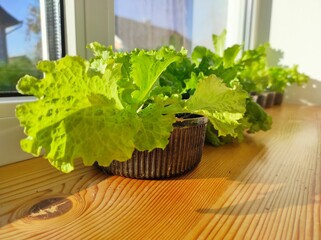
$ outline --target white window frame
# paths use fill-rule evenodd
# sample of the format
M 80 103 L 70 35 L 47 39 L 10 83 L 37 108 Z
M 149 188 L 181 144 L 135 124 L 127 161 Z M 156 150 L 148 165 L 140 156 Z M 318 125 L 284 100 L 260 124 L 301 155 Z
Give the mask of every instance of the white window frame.
M 64 3 L 65 32 L 66 40 L 65 38 L 66 54 L 71 55 L 79 55 L 86 58 L 90 56 L 90 52 L 86 49 L 86 45 L 93 41 L 97 41 L 106 45 L 113 45 L 114 37 L 114 0 L 65 0 Z M 25 102 L 34 100 L 34 97 L 0 97 L 0 166 L 28 159 L 34 157 L 31 155 L 23 152 L 20 147 L 20 140 L 26 137 L 23 133 L 23 129 L 19 126 L 19 122 L 15 115 L 15 111 L 16 105 Z M 47 59 L 48 53 L 44 50 L 44 59 Z M 43 8 L 43 4 L 45 0 L 41 0 L 40 7 Z M 46 34 L 44 34 L 43 39 L 46 39 Z M 44 23 L 41 27 L 45 27 Z M 47 31 L 43 30 L 42 32 L 44 33 Z

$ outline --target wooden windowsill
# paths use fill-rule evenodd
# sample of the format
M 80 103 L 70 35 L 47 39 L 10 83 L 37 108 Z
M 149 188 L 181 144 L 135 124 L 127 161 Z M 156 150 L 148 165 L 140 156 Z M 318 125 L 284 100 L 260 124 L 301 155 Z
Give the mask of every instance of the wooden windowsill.
M 84 167 L 79 164 L 74 172 L 67 174 L 62 174 L 50 166 L 46 160 L 39 158 L 29 160 L 0 168 L 0 239 L 188 239 L 321 239 L 321 107 L 314 106 L 284 105 L 266 110 L 273 116 L 273 126 L 272 130 L 247 136 L 243 143 L 227 145 L 217 148 L 205 145 L 202 161 L 194 170 L 183 176 L 166 180 L 138 180 L 105 175 L 94 167 Z

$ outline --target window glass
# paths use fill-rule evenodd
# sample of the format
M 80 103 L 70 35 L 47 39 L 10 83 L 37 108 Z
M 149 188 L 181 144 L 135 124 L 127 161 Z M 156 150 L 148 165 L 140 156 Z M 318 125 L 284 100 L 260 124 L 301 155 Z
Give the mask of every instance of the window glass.
M 60 1 L 50 0 L 45 1 L 37 0 L 0 0 L 0 96 L 5 96 L 16 95 L 16 91 L 15 87 L 19 78 L 27 74 L 37 77 L 41 77 L 41 73 L 36 68 L 36 63 L 43 58 L 44 54 L 42 45 L 44 36 L 47 36 L 46 46 L 48 50 L 46 56 L 51 59 L 56 59 L 62 56 L 61 32 L 60 17 Z M 41 20 L 42 16 L 46 16 L 45 20 L 47 24 L 46 34 L 43 32 Z M 41 12 L 41 2 L 44 3 L 45 14 Z
M 35 62 L 42 58 L 41 43 L 40 14 L 39 1 L 29 0 L 11 1 L 13 0 L 1 0 L 0 3 L 0 92 L 5 93 L 15 92 L 15 86 L 18 79 L 25 74 L 29 74 L 39 76 L 40 74 L 35 67 Z
M 148 49 L 160 47 L 162 45 L 172 45 L 178 49 L 183 46 L 190 51 L 197 45 L 205 45 L 212 48 L 212 34 L 219 34 L 228 26 L 228 1 L 224 0 L 154 0 L 115 0 L 115 48 L 118 50 L 130 50 L 134 48 L 144 48 Z
M 135 48 L 146 48 L 148 49 L 158 47 L 164 44 L 170 44 L 177 47 L 184 46 L 190 49 L 191 43 L 191 31 L 192 23 L 191 18 L 192 4 L 192 0 L 173 0 L 169 1 L 157 0 L 150 1 L 146 0 L 136 0 L 132 1 L 120 0 L 115 0 L 115 21 L 116 27 L 115 48 L 119 50 L 120 49 L 129 50 Z

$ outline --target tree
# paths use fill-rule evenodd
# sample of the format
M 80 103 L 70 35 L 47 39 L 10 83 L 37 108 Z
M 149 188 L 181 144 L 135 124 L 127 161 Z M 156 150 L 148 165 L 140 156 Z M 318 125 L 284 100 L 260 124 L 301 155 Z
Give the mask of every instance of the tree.
M 35 51 L 35 60 L 37 61 L 41 59 L 42 53 L 42 43 L 40 35 L 41 33 L 41 28 L 40 9 L 36 2 L 34 4 L 30 3 L 29 6 L 29 10 L 28 8 L 29 13 L 26 20 L 27 30 L 26 36 L 29 41 L 34 35 L 36 37 L 37 41 L 36 40 Z

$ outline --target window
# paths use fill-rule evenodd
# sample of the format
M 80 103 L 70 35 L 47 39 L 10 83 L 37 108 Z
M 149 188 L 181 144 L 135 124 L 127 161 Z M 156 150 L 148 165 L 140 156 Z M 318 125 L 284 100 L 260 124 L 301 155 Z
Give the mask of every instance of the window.
M 26 74 L 41 77 L 41 73 L 37 70 L 35 66 L 38 61 L 44 58 L 57 59 L 61 57 L 63 53 L 62 31 L 61 30 L 62 25 L 60 19 L 60 1 L 54 0 L 50 0 L 42 3 L 38 0 L 1 0 L 0 3 L 0 92 L 1 96 L 8 96 L 17 95 L 15 87 L 19 78 Z M 41 18 L 47 25 L 46 31 L 42 31 Z M 41 12 L 42 7 L 45 11 Z
M 84 57 L 90 56 L 85 47 L 85 45 L 95 40 L 107 45 L 113 44 L 114 34 L 114 21 L 113 0 L 0 0 L 0 5 L 10 14 L 20 21 L 27 19 L 28 7 L 21 6 L 35 6 L 34 11 L 38 14 L 34 14 L 35 26 L 39 27 L 40 20 L 40 27 L 29 42 L 25 39 L 26 32 L 22 30 L 22 40 L 28 42 L 25 44 L 31 44 L 31 46 L 24 46 L 18 56 L 23 55 L 28 55 L 33 63 L 38 59 L 57 59 L 65 53 L 71 55 L 80 55 Z M 11 96 L 16 94 L 12 83 L 9 91 L 0 88 L 1 95 L 0 100 L 0 166 L 26 159 L 31 158 L 31 155 L 23 152 L 20 147 L 20 140 L 25 137 L 17 119 L 15 117 L 15 106 L 22 102 L 29 101 L 33 101 L 32 97 Z M 31 54 L 27 54 L 40 39 L 42 54 L 36 58 L 31 58 Z M 7 41 L 8 45 L 12 46 L 14 40 L 10 39 L 10 44 L 8 39 Z M 9 49 L 8 59 L 10 59 L 12 55 Z M 26 68 L 22 75 L 27 73 Z M 21 10 L 23 14 L 18 15 Z M 20 30 L 24 27 L 20 26 Z M 1 83 L 3 78 L 0 78 Z M 92 26 L 98 26 L 93 28 Z
M 155 1 L 141 0 L 130 1 L 122 0 L 115 0 L 115 14 L 116 34 L 115 49 L 126 50 L 137 48 L 145 48 L 149 49 L 159 47 L 164 44 L 168 45 L 172 45 L 179 49 L 182 46 L 190 50 L 191 46 L 192 29 L 193 1 L 191 0 L 174 0 L 170 1 L 154 0 Z
M 31 156 L 21 151 L 19 143 L 24 136 L 17 120 L 14 116 L 15 105 L 22 101 L 32 101 L 33 97 L 14 97 L 19 95 L 15 88 L 16 84 L 20 77 L 29 74 L 40 78 L 43 74 L 34 67 L 38 61 L 42 59 L 55 59 L 60 58 L 63 54 L 62 27 L 62 22 L 60 16 L 60 0 L 52 0 L 42 1 L 36 0 L 1 0 L 0 3 L 0 97 L 0 151 L 2 154 L 0 161 L 0 165 L 28 158 Z
M 35 62 L 41 58 L 40 17 L 39 2 L 35 1 L 19 1 L 19 3 L 15 1 L 2 1 L 0 3 L 0 82 L 0 90 L 2 95 L 6 95 L 15 92 L 15 86 L 18 79 L 26 73 L 40 76 L 39 73 L 34 66 Z M 16 8 L 16 4 L 23 6 L 20 8 Z
M 143 0 L 136 0 L 132 1 L 122 0 L 115 0 L 115 49 L 128 51 L 137 48 L 146 48 L 148 49 L 160 47 L 162 45 L 172 45 L 178 49 L 184 46 L 190 53 L 194 47 L 198 45 L 203 45 L 212 48 L 212 34 L 220 34 L 224 29 L 228 29 L 227 44 L 243 43 L 243 30 L 245 3 L 245 0 L 237 1 L 215 0 L 211 1 L 205 0 Z
M 291 103 L 309 105 L 321 105 L 321 96 L 320 92 L 321 86 L 321 72 L 319 56 L 321 55 L 321 29 L 319 25 L 321 21 L 321 1 L 307 1 L 301 0 L 293 1 L 289 0 L 279 1 L 268 0 L 260 1 L 248 0 L 253 3 L 253 10 L 252 29 L 250 33 L 251 37 L 251 48 L 268 41 L 275 50 L 274 54 L 270 53 L 269 58 L 271 64 L 276 64 L 279 59 L 280 64 L 290 66 L 297 64 L 299 66 L 299 70 L 307 74 L 311 77 L 310 81 L 303 87 L 293 85 L 288 87 L 285 92 L 286 96 L 285 101 Z

